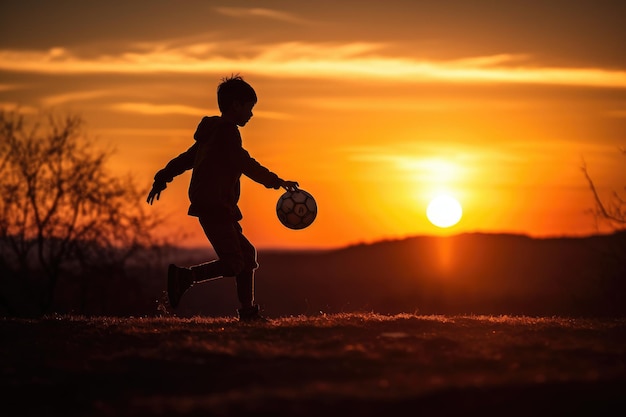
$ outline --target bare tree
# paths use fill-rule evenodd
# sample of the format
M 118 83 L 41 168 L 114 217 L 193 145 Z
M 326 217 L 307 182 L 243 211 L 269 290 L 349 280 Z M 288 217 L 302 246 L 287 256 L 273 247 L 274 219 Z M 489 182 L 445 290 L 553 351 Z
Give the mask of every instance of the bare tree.
M 606 201 L 601 198 L 598 193 L 595 185 L 588 171 L 585 163 L 583 162 L 581 169 L 593 195 L 595 203 L 594 215 L 599 219 L 608 222 L 611 227 L 615 230 L 619 230 L 626 229 L 626 198 L 616 191 L 612 191 L 612 196 L 610 200 Z M 626 155 L 626 148 L 620 150 L 625 157 Z M 626 185 L 623 190 L 626 194 Z
M 156 219 L 149 218 L 142 208 L 143 195 L 134 184 L 130 176 L 121 178 L 111 174 L 105 165 L 111 152 L 101 151 L 85 136 L 81 116 L 56 117 L 52 115 L 38 118 L 33 123 L 17 112 L 0 112 L 0 306 L 9 314 L 40 314 L 48 312 L 52 304 L 59 279 L 63 276 L 73 276 L 86 282 L 94 271 L 122 270 L 124 265 L 140 248 L 153 245 L 152 227 Z
M 626 198 L 617 191 L 613 191 L 609 200 L 602 199 L 583 161 L 582 170 L 594 199 L 595 205 L 593 213 L 598 221 L 602 221 L 608 224 L 614 232 L 606 244 L 601 245 L 597 243 L 591 247 L 603 258 L 603 269 L 596 271 L 596 298 L 603 300 L 603 309 L 610 314 L 618 314 L 622 311 L 626 296 L 626 283 L 624 279 L 626 275 Z M 622 154 L 626 157 L 626 149 L 621 149 Z M 626 186 L 622 192 L 626 192 Z

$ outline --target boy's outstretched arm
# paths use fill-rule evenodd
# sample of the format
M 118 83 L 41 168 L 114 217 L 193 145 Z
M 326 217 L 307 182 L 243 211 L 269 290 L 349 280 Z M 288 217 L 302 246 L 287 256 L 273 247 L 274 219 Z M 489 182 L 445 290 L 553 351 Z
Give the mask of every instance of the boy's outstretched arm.
M 263 166 L 250 156 L 248 152 L 242 148 L 239 148 L 238 153 L 239 162 L 241 165 L 243 174 L 255 181 L 266 186 L 268 188 L 272 188 L 276 189 L 283 188 L 288 191 L 296 191 L 299 185 L 297 181 L 290 181 L 284 180 L 270 170 Z
M 165 167 L 156 173 L 152 187 L 147 198 L 147 203 L 152 205 L 155 199 L 160 200 L 160 193 L 167 188 L 167 183 L 172 181 L 174 177 L 179 175 L 188 170 L 193 168 L 197 147 L 197 143 L 196 143 L 186 151 L 170 161 Z

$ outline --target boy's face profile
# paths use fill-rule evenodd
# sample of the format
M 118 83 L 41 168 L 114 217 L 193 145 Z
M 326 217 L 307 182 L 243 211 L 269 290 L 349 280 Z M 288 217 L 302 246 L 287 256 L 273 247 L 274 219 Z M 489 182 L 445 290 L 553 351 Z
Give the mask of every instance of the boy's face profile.
M 243 103 L 234 102 L 232 108 L 233 111 L 232 116 L 233 121 L 239 126 L 242 127 L 246 125 L 253 115 L 252 110 L 256 102 L 251 101 Z

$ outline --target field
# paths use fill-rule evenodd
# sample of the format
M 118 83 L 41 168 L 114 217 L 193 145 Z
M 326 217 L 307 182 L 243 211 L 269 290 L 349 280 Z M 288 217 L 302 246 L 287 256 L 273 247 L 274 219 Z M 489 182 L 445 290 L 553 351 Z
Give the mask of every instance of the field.
M 284 416 L 327 416 L 434 415 L 439 416 L 462 415 L 607 415 L 610 409 L 626 406 L 626 319 L 579 319 L 554 317 L 498 316 L 377 315 L 373 312 L 276 318 L 262 324 L 240 324 L 232 318 L 97 318 L 53 316 L 35 320 L 0 319 L 2 370 L 2 416 L 236 416 L 259 415 Z

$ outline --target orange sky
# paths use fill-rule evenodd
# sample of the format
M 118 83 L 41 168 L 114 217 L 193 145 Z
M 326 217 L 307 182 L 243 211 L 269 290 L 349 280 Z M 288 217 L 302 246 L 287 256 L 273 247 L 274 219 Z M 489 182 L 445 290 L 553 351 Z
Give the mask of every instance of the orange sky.
M 0 7 L 0 107 L 31 113 L 44 109 L 80 113 L 87 122 L 87 131 L 104 145 L 117 149 L 110 166 L 121 173 L 131 172 L 142 187 L 148 188 L 155 172 L 192 144 L 192 135 L 202 115 L 217 114 L 215 89 L 221 77 L 238 72 L 256 88 L 259 99 L 253 120 L 241 131 L 245 146 L 256 159 L 286 179 L 296 180 L 317 198 L 319 214 L 313 226 L 299 231 L 285 229 L 273 212 L 280 193 L 244 179 L 242 203 L 244 231 L 258 247 L 337 247 L 352 243 L 422 234 L 460 233 L 469 231 L 522 233 L 537 236 L 591 234 L 598 230 L 588 211 L 594 204 L 580 169 L 583 159 L 604 197 L 626 185 L 626 161 L 619 148 L 626 146 L 626 10 L 620 1 L 489 2 L 485 1 L 391 1 L 384 2 L 200 1 L 78 2 L 4 2 Z M 206 245 L 197 220 L 186 216 L 189 173 L 177 178 L 150 210 L 170 214 L 163 233 L 184 233 L 186 245 Z M 424 214 L 431 197 L 444 190 L 460 200 L 465 214 L 458 225 L 444 230 L 431 225 Z

